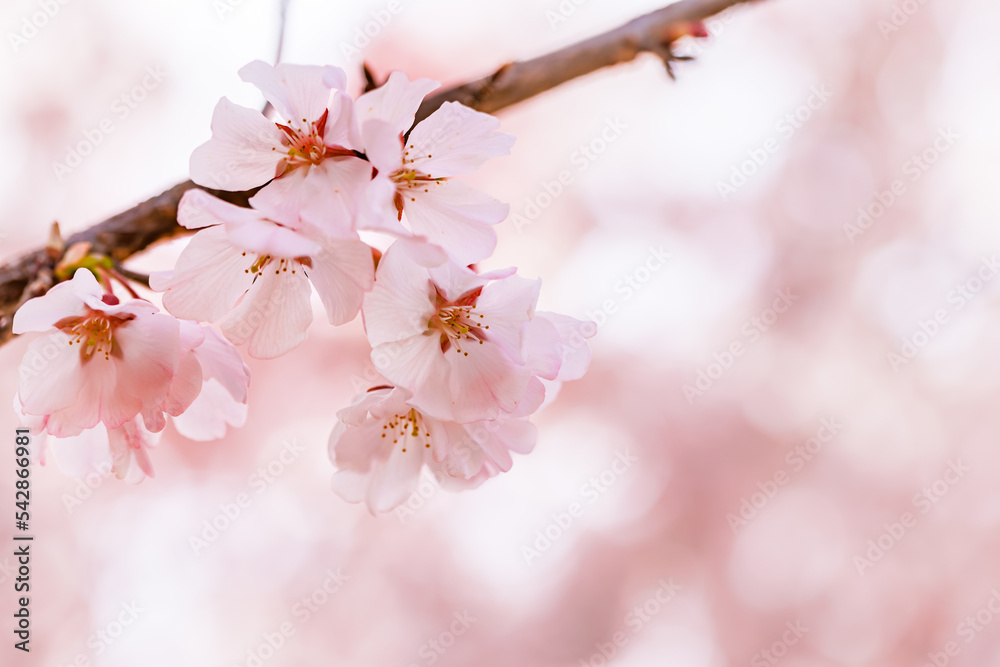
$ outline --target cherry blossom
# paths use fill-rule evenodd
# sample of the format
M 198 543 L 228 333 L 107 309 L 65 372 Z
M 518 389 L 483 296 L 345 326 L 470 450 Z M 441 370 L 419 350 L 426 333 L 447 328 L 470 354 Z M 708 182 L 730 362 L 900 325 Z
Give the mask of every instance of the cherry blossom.
M 394 72 L 383 86 L 360 97 L 354 106 L 366 155 L 378 171 L 365 193 L 365 201 L 360 211 L 358 226 L 387 232 L 404 237 L 413 234 L 443 248 L 455 262 L 466 266 L 492 254 L 497 238 L 492 226 L 506 218 L 510 206 L 451 178 L 477 170 L 489 158 L 509 154 L 515 137 L 497 132 L 499 121 L 490 115 L 478 112 L 456 102 L 448 102 L 414 127 L 404 140 L 423 97 L 438 85 L 424 78 L 411 83 L 403 72 Z M 409 231 L 400 224 L 405 217 Z
M 258 358 L 274 358 L 291 350 L 306 338 L 306 332 L 312 320 L 311 285 L 317 289 L 331 324 L 340 325 L 356 317 L 365 292 L 372 287 L 374 267 L 370 248 L 356 238 L 335 238 L 309 233 L 266 217 L 258 211 L 234 206 L 197 189 L 184 195 L 178 211 L 178 222 L 190 229 L 199 229 L 182 253 L 173 271 L 152 274 L 150 282 L 152 289 L 163 292 L 164 308 L 179 318 L 218 323 L 227 339 L 236 344 L 248 344 L 248 354 Z
M 505 218 L 510 207 L 454 179 L 510 151 L 514 138 L 498 131 L 499 120 L 451 101 L 414 126 L 421 101 L 439 85 L 395 71 L 383 85 L 351 100 L 343 71 L 333 67 L 270 65 L 256 60 L 239 71 L 243 80 L 256 86 L 275 110 L 277 121 L 223 98 L 214 111 L 211 137 L 191 157 L 192 180 L 208 188 L 242 190 L 263 186 L 242 208 L 195 188 L 185 193 L 178 206 L 177 222 L 194 233 L 172 269 L 149 276 L 170 317 L 136 294 L 111 261 L 79 243 L 65 253 L 56 278 L 74 277 L 24 305 L 15 315 L 14 332 L 47 331 L 28 346 L 14 403 L 20 422 L 40 436 L 33 456 L 44 463 L 46 442 L 56 463 L 75 476 L 103 470 L 133 483 L 154 475 L 150 453 L 168 422 L 189 439 L 212 440 L 246 423 L 250 373 L 234 343 L 256 358 L 277 358 L 303 342 L 311 324 L 314 287 L 332 326 L 347 323 L 361 311 L 374 362 L 387 380 L 342 411 L 330 439 L 334 489 L 350 502 L 365 502 L 373 512 L 384 512 L 407 500 L 425 471 L 448 489 L 472 488 L 513 466 L 513 453 L 527 454 L 535 447 L 536 429 L 526 418 L 555 396 L 562 382 L 581 377 L 589 364 L 593 324 L 554 313 L 535 313 L 541 281 L 521 278 L 513 268 L 479 274 L 473 265 L 491 255 L 497 241 L 493 226 Z M 359 231 L 387 233 L 394 241 L 383 255 L 362 242 Z M 111 290 L 110 279 L 123 283 L 134 298 L 122 302 Z
M 148 301 L 133 299 L 122 302 L 113 294 L 104 292 L 90 270 L 78 269 L 71 280 L 55 286 L 45 295 L 26 302 L 15 314 L 13 328 L 14 333 L 49 332 L 30 343 L 19 373 L 18 397 L 24 413 L 44 418 L 46 433 L 60 437 L 75 435 L 102 422 L 111 429 L 118 428 L 143 411 L 160 406 L 167 398 L 180 363 L 180 338 L 178 320 L 162 314 Z
M 526 330 L 526 359 L 534 374 L 529 381 L 527 394 L 530 398 L 522 402 L 522 406 L 530 406 L 534 409 L 539 409 L 554 400 L 563 382 L 581 379 L 588 369 L 591 355 L 587 340 L 596 334 L 596 325 L 591 321 L 583 321 L 557 313 L 536 311 Z M 515 411 L 515 416 L 527 416 L 524 410 Z
M 183 412 L 172 416 L 173 425 L 181 435 L 192 440 L 205 441 L 224 437 L 228 426 L 239 427 L 245 423 L 248 412 L 247 406 L 250 371 L 237 350 L 210 327 L 198 325 L 192 322 L 181 321 L 182 340 L 186 331 L 191 339 L 198 339 L 193 330 L 201 329 L 201 342 L 190 350 L 190 355 L 199 366 L 203 381 L 198 395 Z
M 47 436 L 48 415 L 36 416 L 25 413 L 17 395 L 13 406 L 21 426 L 37 436 L 33 441 L 38 449 L 32 452 L 33 459 L 45 465 L 48 449 L 61 470 L 74 477 L 81 477 L 94 472 L 111 473 L 129 483 L 137 483 L 154 474 L 148 451 L 158 442 L 168 414 L 181 435 L 196 440 L 209 440 L 223 437 L 228 426 L 240 426 L 245 422 L 250 374 L 238 351 L 210 328 L 187 321 L 180 321 L 181 361 L 164 401 L 116 427 L 109 427 L 102 423 L 65 437 Z
M 142 413 L 145 428 L 152 432 L 159 432 L 165 427 L 167 416 L 173 417 L 174 424 L 182 435 L 194 440 L 209 440 L 221 437 L 225 434 L 227 425 L 241 426 L 245 423 L 250 373 L 239 352 L 212 329 L 183 319 L 180 323 L 181 358 L 175 378 L 163 403 Z
M 160 436 L 147 430 L 140 415 L 116 428 L 107 428 L 103 423 L 75 435 L 61 438 L 49 437 L 46 446 L 59 469 L 70 476 L 80 478 L 95 473 L 102 475 L 110 474 L 131 484 L 136 484 L 147 478 L 155 477 L 148 451 L 158 443 Z
M 352 189 L 360 188 L 370 177 L 370 166 L 358 157 L 353 148 L 358 142 L 353 115 L 353 100 L 344 92 L 347 77 L 340 68 L 283 64 L 273 66 L 255 60 L 238 71 L 241 78 L 257 87 L 283 120 L 273 123 L 258 111 L 237 105 L 223 97 L 217 105 L 212 120 L 213 137 L 194 151 L 190 163 L 192 181 L 205 187 L 226 190 L 244 190 L 267 184 L 252 200 L 262 210 L 284 217 L 296 214 L 307 201 L 312 202 L 315 222 L 328 231 L 349 228 L 352 222 L 348 205 L 353 198 Z
M 380 260 L 374 288 L 364 299 L 363 313 L 366 330 L 381 372 L 389 381 L 414 393 L 412 402 L 425 413 L 440 419 L 466 422 L 497 418 L 501 412 L 513 413 L 525 397 L 532 371 L 524 355 L 524 334 L 537 302 L 540 281 L 513 276 L 513 269 L 483 275 L 451 263 L 429 269 L 412 260 L 406 248 L 393 245 Z
M 448 489 L 472 488 L 493 475 L 510 470 L 513 463 L 511 452 L 526 454 L 532 450 L 537 435 L 534 426 L 524 419 L 508 419 L 459 424 L 430 417 L 411 404 L 409 391 L 384 385 L 360 396 L 354 404 L 337 413 L 340 420 L 329 438 L 329 453 L 337 468 L 333 478 L 333 490 L 349 502 L 365 502 L 371 512 L 387 512 L 404 502 L 417 487 L 424 466 Z

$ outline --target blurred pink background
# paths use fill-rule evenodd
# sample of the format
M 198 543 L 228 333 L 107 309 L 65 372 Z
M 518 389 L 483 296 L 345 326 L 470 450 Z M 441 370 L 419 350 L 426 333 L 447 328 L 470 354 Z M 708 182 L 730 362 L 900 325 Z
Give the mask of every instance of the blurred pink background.
M 766 0 L 709 23 L 713 37 L 680 49 L 699 58 L 680 67 L 676 85 L 652 56 L 577 81 L 500 114 L 504 130 L 519 137 L 512 156 L 491 162 L 473 182 L 512 205 L 491 264 L 543 278 L 542 308 L 597 320 L 592 371 L 538 416 L 538 450 L 478 490 L 452 496 L 427 482 L 403 511 L 376 518 L 332 494 L 326 444 L 336 414 L 372 376 L 360 322 L 335 330 L 318 319 L 306 344 L 279 360 L 253 363 L 250 422 L 218 443 L 193 443 L 169 429 L 153 456 L 157 477 L 133 488 L 110 479 L 72 480 L 52 465 L 33 471 L 33 638 L 30 655 L 12 650 L 13 546 L 0 548 L 3 665 L 135 667 L 253 665 L 640 667 L 1000 665 L 1000 414 L 999 163 L 1000 151 L 1000 4 L 986 0 L 832 0 L 806 3 Z M 235 73 L 251 59 L 274 59 L 278 6 L 267 0 L 182 0 L 167 2 L 8 0 L 2 11 L 0 138 L 8 158 L 0 163 L 0 241 L 3 258 L 40 245 L 54 219 L 68 232 L 91 225 L 186 178 L 189 152 L 208 137 L 211 112 L 220 95 L 254 107 L 263 101 Z M 362 56 L 381 77 L 396 69 L 450 83 L 485 74 L 504 61 L 541 54 L 659 7 L 655 0 L 463 2 L 452 0 L 292 1 L 283 60 L 345 66 L 359 87 Z M 0 348 L 0 404 L 10 402 L 25 339 Z M 0 461 L 0 491 L 9 509 L 13 496 L 13 414 L 0 409 L 0 434 L 12 445 Z M 106 119 L 114 128 L 67 174 L 53 168 Z M 176 241 L 134 259 L 138 270 L 168 268 L 181 247 Z M 46 7 L 53 13 L 34 34 L 24 23 Z M 0 523 L 0 541 L 9 546 L 13 516 Z M 355 40 L 367 24 L 371 44 Z

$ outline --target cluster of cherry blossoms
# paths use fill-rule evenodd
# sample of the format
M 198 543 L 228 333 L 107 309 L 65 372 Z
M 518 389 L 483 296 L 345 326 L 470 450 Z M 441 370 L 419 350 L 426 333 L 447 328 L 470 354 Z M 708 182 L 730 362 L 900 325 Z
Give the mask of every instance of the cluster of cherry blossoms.
M 554 313 L 535 312 L 541 281 L 519 277 L 514 269 L 480 273 L 474 266 L 491 255 L 497 242 L 493 226 L 506 218 L 509 206 L 454 179 L 509 151 L 515 139 L 498 131 L 498 119 L 451 101 L 414 126 L 418 107 L 438 83 L 394 72 L 382 86 L 352 99 L 343 70 L 334 67 L 271 65 L 256 61 L 239 70 L 242 79 L 257 86 L 278 115 L 276 121 L 222 98 L 212 117 L 212 138 L 191 155 L 191 179 L 207 189 L 238 191 L 260 188 L 244 209 L 197 189 L 186 192 L 178 208 L 178 223 L 195 232 L 173 269 L 149 277 L 169 316 L 136 294 L 123 301 L 111 289 L 116 272 L 80 267 L 73 278 L 25 304 L 15 316 L 15 332 L 49 331 L 30 344 L 14 406 L 35 431 L 50 434 L 57 462 L 70 470 L 105 459 L 120 478 L 137 480 L 152 473 L 147 451 L 170 417 L 183 436 L 213 439 L 245 421 L 249 372 L 234 344 L 256 358 L 276 358 L 302 343 L 313 320 L 311 297 L 314 288 L 332 325 L 346 324 L 360 314 L 384 380 L 342 411 L 330 439 L 334 490 L 350 502 L 366 502 L 371 511 L 389 511 L 414 491 L 425 467 L 449 488 L 468 488 L 512 467 L 512 452 L 524 454 L 534 448 L 535 430 L 527 418 L 565 381 L 581 377 L 587 368 L 593 325 Z M 391 241 L 384 253 L 366 243 L 369 238 Z

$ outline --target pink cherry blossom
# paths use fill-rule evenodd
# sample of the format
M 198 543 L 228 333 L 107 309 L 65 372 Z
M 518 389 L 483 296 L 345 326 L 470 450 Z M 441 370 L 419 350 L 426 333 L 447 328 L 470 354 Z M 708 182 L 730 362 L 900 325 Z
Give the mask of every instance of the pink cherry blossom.
M 415 235 L 443 248 L 454 261 L 465 266 L 483 259 L 493 251 L 497 240 L 492 226 L 506 217 L 510 207 L 451 178 L 457 175 L 471 173 L 491 157 L 509 154 L 514 138 L 496 131 L 499 126 L 498 119 L 454 102 L 446 103 L 415 127 L 403 142 L 423 97 L 438 85 L 425 79 L 410 82 L 404 73 L 394 72 L 383 86 L 360 97 L 354 105 L 366 156 L 377 169 L 377 175 L 367 188 L 357 225 L 402 236 Z M 399 223 L 405 218 L 409 231 Z
M 171 416 L 179 432 L 190 439 L 203 441 L 220 438 L 225 434 L 227 425 L 241 426 L 245 423 L 250 373 L 238 350 L 209 327 L 182 319 L 180 323 L 181 358 L 175 378 L 165 401 L 154 408 L 143 411 L 143 422 L 149 432 L 159 432 L 165 427 L 167 416 Z
M 228 204 L 200 190 L 191 190 L 181 199 L 178 222 L 191 229 L 201 229 L 184 249 L 173 271 L 153 274 L 150 281 L 153 289 L 164 292 L 163 304 L 176 317 L 207 322 L 219 322 L 225 337 L 235 344 L 247 344 L 249 355 L 259 358 L 275 358 L 301 344 L 312 321 L 311 285 L 316 288 L 332 325 L 347 323 L 357 315 L 365 292 L 372 286 L 374 269 L 371 249 L 357 238 L 334 238 L 306 232 L 268 218 L 257 211 Z
M 102 423 L 67 437 L 51 437 L 46 435 L 48 416 L 32 416 L 24 412 L 19 397 L 15 396 L 14 407 L 21 425 L 35 435 L 32 459 L 45 465 L 47 448 L 60 469 L 71 476 L 80 477 L 96 472 L 100 474 L 112 473 L 130 483 L 137 483 L 154 474 L 148 451 L 158 442 L 168 414 L 181 434 L 194 440 L 209 440 L 223 437 L 228 426 L 241 426 L 245 421 L 249 371 L 238 351 L 210 328 L 187 321 L 180 321 L 181 360 L 164 402 L 111 429 Z
M 75 435 L 102 422 L 111 429 L 117 428 L 146 410 L 162 404 L 168 396 L 180 362 L 179 324 L 175 318 L 160 314 L 155 306 L 141 299 L 132 299 L 122 302 L 112 294 L 104 292 L 90 270 L 78 269 L 72 280 L 55 286 L 45 295 L 28 301 L 15 314 L 13 329 L 14 333 L 50 332 L 30 343 L 19 373 L 18 398 L 26 414 L 44 418 L 47 433 L 61 437 Z
M 330 436 L 329 453 L 337 468 L 333 478 L 333 490 L 349 502 L 365 502 L 371 512 L 387 512 L 405 501 L 417 487 L 422 469 L 426 466 L 445 487 L 451 489 L 472 488 L 493 475 L 510 470 L 513 463 L 511 452 L 526 454 L 532 450 L 536 436 L 535 428 L 524 419 L 506 419 L 462 424 L 434 419 L 416 408 L 407 400 L 412 396 L 403 389 L 385 386 L 373 389 L 359 397 L 354 405 L 339 412 L 340 421 Z
M 366 330 L 373 349 L 372 356 L 387 380 L 414 393 L 412 403 L 425 413 L 440 419 L 462 422 L 495 419 L 503 412 L 513 413 L 524 399 L 541 401 L 541 397 L 526 396 L 532 370 L 524 355 L 524 334 L 537 301 L 540 282 L 517 277 L 511 270 L 482 275 L 451 263 L 429 269 L 412 260 L 405 247 L 391 246 L 379 263 L 375 286 L 365 299 L 363 313 Z
M 154 477 L 154 472 L 148 452 L 159 442 L 159 434 L 150 432 L 145 426 L 140 415 L 116 428 L 107 428 L 103 423 L 75 435 L 61 438 L 49 438 L 47 445 L 59 469 L 70 476 L 80 478 L 95 473 L 99 475 L 112 474 L 130 484 L 137 484 L 145 479 Z
M 257 86 L 282 119 L 274 123 L 255 110 L 236 105 L 224 98 L 217 104 L 212 121 L 213 137 L 193 152 L 190 164 L 192 180 L 205 187 L 226 190 L 244 190 L 270 183 L 253 198 L 260 209 L 284 217 L 297 212 L 305 201 L 314 199 L 315 222 L 329 230 L 349 228 L 353 222 L 345 213 L 345 198 L 349 202 L 356 197 L 351 187 L 361 187 L 370 177 L 370 166 L 358 158 L 354 148 L 359 141 L 353 115 L 353 100 L 345 93 L 346 75 L 339 68 L 282 64 L 274 66 L 255 60 L 240 70 L 241 79 Z M 317 188 L 308 185 L 315 181 L 334 186 Z M 353 181 L 359 173 L 365 177 L 359 181 Z M 323 206 L 315 199 L 322 197 Z

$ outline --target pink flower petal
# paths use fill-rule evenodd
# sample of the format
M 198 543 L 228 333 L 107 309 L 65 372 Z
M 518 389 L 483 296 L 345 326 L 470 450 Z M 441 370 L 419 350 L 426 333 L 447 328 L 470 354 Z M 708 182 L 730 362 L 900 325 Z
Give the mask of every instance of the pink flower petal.
M 466 422 L 498 418 L 500 411 L 513 412 L 525 395 L 530 374 L 529 368 L 512 364 L 509 358 L 495 345 L 468 345 L 461 354 L 455 348 L 444 355 L 450 367 L 449 387 L 450 395 L 456 398 L 450 418 L 460 422 Z M 423 408 L 422 392 L 414 391 L 414 403 Z
M 57 284 L 43 296 L 33 298 L 22 304 L 15 313 L 12 328 L 13 333 L 18 334 L 29 332 L 46 331 L 53 328 L 56 322 L 65 318 L 84 315 L 87 311 L 84 301 L 79 297 L 79 290 L 93 291 L 99 296 L 102 291 L 93 274 L 88 269 L 78 269 L 71 281 Z
M 365 294 L 372 289 L 374 282 L 374 261 L 370 247 L 359 240 L 330 240 L 324 240 L 322 252 L 312 257 L 313 265 L 308 271 L 309 278 L 321 299 L 331 325 L 341 325 L 354 319 L 360 310 Z
M 559 332 L 549 320 L 540 316 L 535 316 L 526 328 L 524 337 L 527 362 L 537 376 L 550 380 L 555 380 L 559 373 L 562 363 L 562 347 Z
M 219 383 L 230 395 L 235 401 L 246 404 L 248 397 L 248 387 L 250 379 L 250 369 L 244 362 L 238 350 L 209 327 L 202 327 L 205 333 L 204 342 L 192 351 L 201 365 L 203 374 L 206 380 L 213 380 Z
M 205 229 L 195 234 L 179 257 L 174 271 L 154 274 L 149 278 L 152 289 L 163 292 L 163 305 L 171 314 L 184 319 L 212 322 L 217 322 L 233 309 L 240 296 L 250 287 L 254 276 L 247 271 L 256 259 L 233 247 L 228 240 L 225 229 L 220 226 Z
M 410 129 L 413 124 L 416 112 L 425 96 L 440 86 L 438 82 L 427 79 L 418 79 L 411 82 L 405 73 L 395 70 L 382 86 L 360 96 L 355 103 L 355 107 L 358 123 L 363 126 L 370 119 L 377 119 L 388 124 L 397 137 Z
M 525 328 L 532 317 L 538 299 L 541 284 L 540 280 L 529 280 L 516 275 L 505 279 L 491 282 L 484 287 L 476 305 L 476 311 L 484 314 L 490 326 L 488 339 L 500 347 L 513 361 L 523 362 L 523 344 Z
M 257 111 L 234 104 L 223 97 L 215 108 L 212 121 L 213 136 L 209 141 L 196 148 L 190 159 L 190 170 L 192 181 L 204 187 L 234 191 L 244 190 L 261 185 L 274 178 L 278 165 L 288 154 L 281 140 L 281 131 Z
M 69 405 L 61 409 L 48 411 L 47 431 L 51 435 L 58 437 L 77 435 L 83 430 L 92 428 L 101 421 L 110 422 L 115 427 L 134 417 L 143 407 L 142 400 L 126 395 L 121 395 L 115 400 L 116 364 L 96 354 L 90 361 L 86 372 L 78 371 L 74 377 L 64 379 L 77 387 L 76 397 Z M 26 410 L 31 411 L 37 395 L 22 387 L 20 394 Z M 52 388 L 60 376 L 50 376 L 39 389 Z M 79 351 L 74 348 L 74 352 L 79 359 Z
M 363 424 L 368 417 L 369 411 L 373 406 L 385 401 L 389 393 L 397 390 L 393 388 L 385 388 L 367 392 L 363 394 L 351 405 L 338 411 L 337 415 L 338 419 L 348 425 L 355 426 L 359 426 Z
M 201 364 L 192 352 L 182 357 L 168 395 L 162 405 L 162 411 L 172 416 L 182 415 L 198 397 L 201 391 L 204 381 Z M 147 421 L 147 427 L 150 431 L 157 432 L 163 428 L 154 428 Z
M 408 158 L 414 160 L 413 167 L 432 177 L 446 177 L 473 172 L 490 158 L 509 154 L 515 139 L 510 135 L 497 132 L 499 120 L 490 115 L 475 111 L 456 102 L 447 102 L 414 128 L 407 141 Z
M 374 365 L 389 381 L 412 392 L 413 396 L 410 402 L 428 415 L 443 419 L 450 419 L 454 408 L 454 400 L 449 390 L 448 379 L 449 368 L 440 351 L 439 337 L 435 335 L 417 335 L 406 339 L 375 346 L 371 355 Z
M 263 359 L 275 358 L 291 350 L 305 340 L 312 317 L 310 284 L 304 272 L 299 270 L 275 273 L 271 264 L 263 268 L 263 273 L 250 287 L 240 304 L 224 319 L 220 325 L 226 337 L 236 345 L 248 343 L 248 355 Z
M 238 225 L 227 226 L 226 231 L 227 238 L 231 244 L 237 248 L 258 254 L 290 259 L 313 256 L 321 251 L 321 246 L 300 233 L 267 220 L 258 220 Z
M 391 439 L 381 437 L 383 432 L 379 421 L 370 421 L 360 426 L 349 426 L 339 423 L 331 435 L 329 448 L 338 468 L 332 480 L 333 490 L 349 502 L 359 502 L 364 500 L 372 512 L 387 512 L 405 501 L 416 487 L 426 454 L 418 449 L 411 449 L 403 453 L 400 447 L 394 446 Z
M 380 260 L 374 287 L 366 296 L 362 308 L 366 330 L 370 343 L 374 346 L 403 339 L 426 331 L 429 318 L 435 313 L 431 299 L 433 292 L 426 269 L 410 259 L 404 247 L 398 247 L 394 244 L 386 252 Z
M 591 357 L 590 347 L 586 340 L 596 335 L 597 327 L 593 322 L 579 320 L 565 315 L 548 312 L 536 312 L 535 319 L 543 318 L 552 324 L 556 329 L 560 337 L 562 363 L 557 377 L 552 379 L 557 379 L 561 381 L 570 381 L 582 378 L 589 366 Z
M 103 424 L 99 424 L 92 429 L 82 432 L 78 435 L 61 438 L 51 438 L 49 443 L 55 463 L 61 471 L 72 477 L 81 478 L 95 473 L 103 477 L 112 470 L 111 453 L 107 429 Z
M 331 98 L 331 84 L 346 83 L 346 75 L 341 71 L 331 66 L 300 65 L 280 63 L 273 66 L 258 59 L 241 68 L 238 73 L 243 80 L 256 86 L 273 106 L 282 118 L 300 126 L 317 121 L 327 108 Z
M 103 397 L 105 402 L 101 407 L 102 421 L 110 428 L 116 428 L 136 415 L 140 410 L 132 410 L 133 400 L 139 401 L 142 409 L 160 404 L 166 400 L 180 363 L 179 323 L 175 318 L 164 315 L 152 315 L 144 318 L 138 318 L 119 327 L 114 334 L 120 356 L 110 357 L 115 367 L 115 387 L 111 395 Z M 103 361 L 96 354 L 90 363 Z
M 348 95 L 337 90 L 334 94 L 332 101 L 329 107 L 329 113 L 323 138 L 324 143 L 330 147 L 338 146 L 344 148 L 360 151 L 363 147 L 360 132 L 354 116 L 354 100 Z
M 509 213 L 509 206 L 487 195 L 455 181 L 444 181 L 421 187 L 412 187 L 401 191 L 404 201 L 405 216 L 413 232 L 444 248 L 454 261 L 461 265 L 468 265 L 479 261 L 492 254 L 497 242 L 496 234 L 491 226 L 502 221 Z
M 358 229 L 368 229 L 385 233 L 400 237 L 407 237 L 413 234 L 399 222 L 398 213 L 394 206 L 394 201 L 397 191 L 396 184 L 386 175 L 381 172 L 367 184 L 361 194 L 358 204 L 358 211 L 356 225 Z
M 371 179 L 371 164 L 358 158 L 328 158 L 319 165 L 311 168 L 295 196 L 303 197 L 299 201 L 299 215 L 303 221 L 324 235 L 339 238 L 356 238 L 355 221 L 360 203 Z M 280 180 L 271 186 L 279 184 Z M 268 197 L 274 196 L 269 192 Z
M 552 400 L 558 391 L 558 387 L 559 383 L 542 381 L 536 376 L 532 376 L 528 381 L 525 392 L 515 409 L 509 413 L 510 417 L 527 417 L 533 414 L 541 408 L 547 399 Z
M 210 378 L 204 382 L 199 395 L 184 413 L 173 418 L 173 425 L 181 435 L 194 441 L 208 441 L 224 437 L 228 426 L 239 427 L 245 424 L 248 412 L 247 404 L 235 400 L 229 389 L 216 379 Z
M 56 331 L 30 342 L 19 371 L 19 397 L 25 414 L 41 417 L 73 406 L 83 390 L 83 385 L 88 381 L 81 368 L 80 348 L 69 343 L 74 339 L 62 332 Z M 87 428 L 94 426 L 96 419 Z
M 222 200 L 202 190 L 195 188 L 185 192 L 181 199 L 178 208 L 177 218 L 180 225 L 188 229 L 197 229 L 222 224 L 240 224 L 261 220 L 261 214 L 251 209 L 238 206 Z
M 403 163 L 403 147 L 399 132 L 389 123 L 379 119 L 372 119 L 366 121 L 361 127 L 362 140 L 365 147 L 365 153 L 370 163 L 379 171 L 389 175 L 398 170 Z

